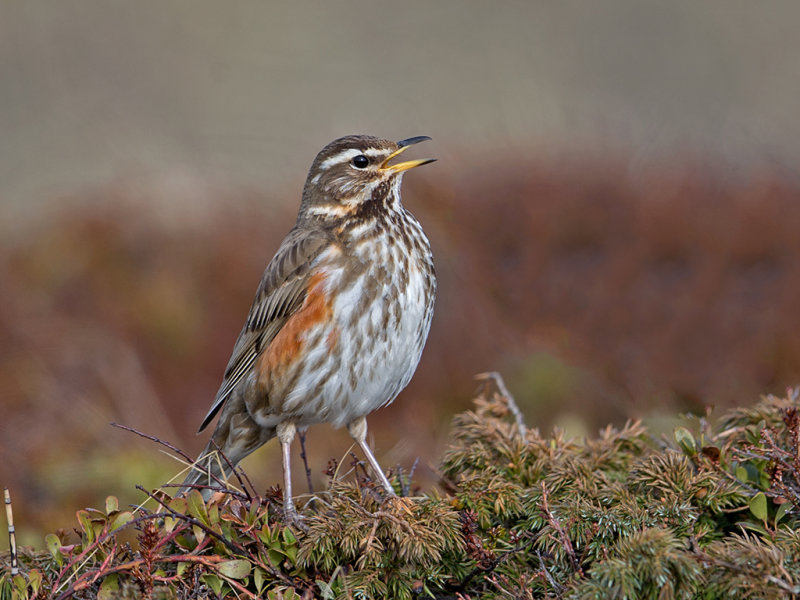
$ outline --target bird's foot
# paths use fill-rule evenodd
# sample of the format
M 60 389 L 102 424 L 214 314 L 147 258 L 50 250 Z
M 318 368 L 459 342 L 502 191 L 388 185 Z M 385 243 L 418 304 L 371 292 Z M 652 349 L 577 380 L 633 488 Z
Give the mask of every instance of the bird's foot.
M 296 511 L 293 503 L 284 506 L 283 517 L 284 523 L 288 526 L 294 526 L 304 531 L 308 531 L 308 527 L 305 523 L 305 518 Z

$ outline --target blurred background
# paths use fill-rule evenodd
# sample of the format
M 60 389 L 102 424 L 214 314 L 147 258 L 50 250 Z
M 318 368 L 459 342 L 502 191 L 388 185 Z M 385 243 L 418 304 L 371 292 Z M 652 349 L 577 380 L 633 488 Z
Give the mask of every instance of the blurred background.
M 57 3 L 0 3 L 0 482 L 11 489 L 20 540 L 41 546 L 42 533 L 72 524 L 74 511 L 115 493 L 124 504 L 142 499 L 133 485 L 158 486 L 183 468 L 155 444 L 108 425 L 114 420 L 170 441 L 194 456 L 207 438 L 194 434 L 214 395 L 263 268 L 294 220 L 306 172 L 317 150 L 341 134 L 366 133 L 394 139 L 425 134 L 434 139 L 414 152 L 440 161 L 406 176 L 403 199 L 422 222 L 434 246 L 441 287 L 432 332 L 416 378 L 398 400 L 369 419 L 380 462 L 410 470 L 418 458 L 416 481 L 426 490 L 437 483 L 436 467 L 453 414 L 469 407 L 477 372 L 499 370 L 533 427 L 563 426 L 576 437 L 639 416 L 666 430 L 677 413 L 742 405 L 800 382 L 800 118 L 800 39 L 796 34 L 800 5 L 793 2 L 605 0 L 601 2 L 360 2 L 310 3 L 76 0 Z M 328 459 L 347 457 L 348 434 L 320 426 L 309 431 L 309 457 L 318 490 Z M 280 481 L 279 448 L 273 442 L 243 463 L 260 489 Z

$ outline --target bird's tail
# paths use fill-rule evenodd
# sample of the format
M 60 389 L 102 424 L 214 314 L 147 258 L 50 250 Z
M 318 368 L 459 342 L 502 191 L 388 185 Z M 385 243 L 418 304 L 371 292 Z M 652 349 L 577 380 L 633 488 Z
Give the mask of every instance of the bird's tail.
M 185 495 L 192 489 L 199 489 L 205 500 L 209 499 L 216 488 L 223 488 L 236 465 L 245 457 L 276 435 L 274 428 L 262 428 L 248 418 L 246 419 L 236 419 L 235 427 L 227 427 L 228 423 L 223 421 L 217 427 L 211 439 L 192 465 L 189 473 L 182 483 L 177 495 Z
M 204 449 L 192 465 L 178 492 L 181 496 L 186 495 L 191 489 L 199 489 L 203 496 L 204 500 L 208 500 L 214 491 L 213 487 L 222 487 L 233 469 L 234 462 L 229 464 L 230 459 L 220 451 L 211 441 Z

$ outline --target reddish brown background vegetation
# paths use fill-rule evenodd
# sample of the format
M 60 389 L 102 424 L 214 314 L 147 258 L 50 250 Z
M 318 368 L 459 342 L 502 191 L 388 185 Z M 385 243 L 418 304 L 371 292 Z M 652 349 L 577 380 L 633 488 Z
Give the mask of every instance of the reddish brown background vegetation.
M 393 406 L 376 414 L 369 423 L 382 461 L 408 469 L 420 458 L 419 481 L 430 486 L 450 416 L 467 407 L 475 372 L 501 370 L 531 424 L 547 429 L 557 422 L 591 428 L 632 417 L 752 403 L 761 392 L 777 391 L 800 380 L 800 192 L 794 179 L 770 167 L 737 174 L 693 160 L 636 168 L 627 160 L 552 159 L 510 163 L 499 156 L 495 164 L 463 161 L 459 171 L 418 172 L 407 180 L 405 198 L 432 238 L 441 284 L 432 334 L 414 382 Z M 293 221 L 296 205 L 267 213 L 261 191 L 233 190 L 213 192 L 213 205 L 179 219 L 156 218 L 153 206 L 166 201 L 122 183 L 82 193 L 80 207 L 65 198 L 66 210 L 1 247 L 0 386 L 3 396 L 1 481 L 13 491 L 20 530 L 31 532 L 69 522 L 71 512 L 112 492 L 132 501 L 134 484 L 158 485 L 181 467 L 162 457 L 157 446 L 107 425 L 115 420 L 162 437 L 194 454 L 204 440 L 193 435 L 212 398 L 264 265 Z M 311 460 L 318 486 L 326 461 L 347 451 L 348 437 L 320 426 L 310 431 Z M 273 444 L 246 465 L 260 485 L 274 484 L 279 474 Z

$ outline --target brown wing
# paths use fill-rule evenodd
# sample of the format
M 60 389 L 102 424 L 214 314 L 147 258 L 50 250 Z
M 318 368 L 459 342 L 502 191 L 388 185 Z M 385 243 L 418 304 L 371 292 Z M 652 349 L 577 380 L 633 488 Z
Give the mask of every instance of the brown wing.
M 305 298 L 311 273 L 311 264 L 330 242 L 330 238 L 323 232 L 311 232 L 294 228 L 287 236 L 264 272 L 246 322 L 236 342 L 220 388 L 210 409 L 197 432 L 202 431 L 214 417 L 234 389 L 247 374 L 257 358 L 277 334 L 291 315 L 299 309 Z

